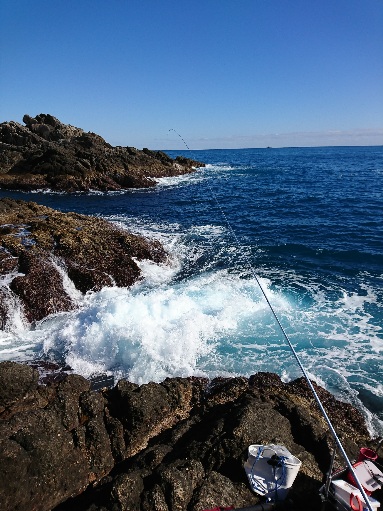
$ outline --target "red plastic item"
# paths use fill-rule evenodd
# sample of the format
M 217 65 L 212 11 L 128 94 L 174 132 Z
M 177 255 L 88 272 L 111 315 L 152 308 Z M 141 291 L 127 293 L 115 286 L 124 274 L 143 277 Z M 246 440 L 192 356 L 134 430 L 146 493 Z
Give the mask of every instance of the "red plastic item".
M 352 492 L 350 495 L 350 508 L 354 511 L 363 511 L 363 506 L 358 494 L 355 494 L 355 496 Z M 357 507 L 355 507 L 354 502 L 355 504 L 355 499 L 356 501 Z
M 363 447 L 360 450 L 359 456 L 357 461 L 360 462 L 365 460 L 374 461 L 378 458 L 378 456 L 376 452 L 371 449 Z

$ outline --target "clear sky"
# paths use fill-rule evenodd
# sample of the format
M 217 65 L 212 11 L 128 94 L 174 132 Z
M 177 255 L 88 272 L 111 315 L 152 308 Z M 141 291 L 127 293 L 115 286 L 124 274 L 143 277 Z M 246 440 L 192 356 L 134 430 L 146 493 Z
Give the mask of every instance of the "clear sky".
M 64 122 L 99 134 L 113 145 L 171 149 L 185 148 L 177 131 L 192 149 L 219 148 L 336 145 L 383 145 L 383 0 L 36 0 L 0 0 L 0 122 L 14 120 L 22 123 L 23 114 L 50 113 Z

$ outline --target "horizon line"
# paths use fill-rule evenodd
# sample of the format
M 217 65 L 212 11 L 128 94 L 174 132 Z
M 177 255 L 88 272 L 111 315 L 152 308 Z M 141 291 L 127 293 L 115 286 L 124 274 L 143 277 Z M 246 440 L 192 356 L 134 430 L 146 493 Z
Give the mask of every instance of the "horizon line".
M 219 150 L 223 151 L 228 150 L 239 150 L 260 149 L 264 150 L 277 149 L 304 149 L 327 148 L 337 148 L 345 147 L 343 148 L 356 147 L 383 147 L 383 143 L 381 144 L 351 144 L 321 145 L 315 145 L 311 146 L 303 145 L 271 146 L 257 146 L 235 147 L 228 147 L 222 148 L 216 147 L 195 149 L 185 148 L 186 149 L 178 148 L 173 149 L 167 148 L 153 149 L 153 151 L 181 151 L 185 152 L 200 151 L 206 151 Z

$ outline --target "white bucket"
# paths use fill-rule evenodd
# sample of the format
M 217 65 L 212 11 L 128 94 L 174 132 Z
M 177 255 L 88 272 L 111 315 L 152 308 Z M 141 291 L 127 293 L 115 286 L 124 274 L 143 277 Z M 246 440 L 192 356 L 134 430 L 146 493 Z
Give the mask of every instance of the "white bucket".
M 351 509 L 351 495 L 353 495 L 353 506 L 358 510 L 358 498 L 361 503 L 363 510 L 369 511 L 368 510 L 366 503 L 359 489 L 358 489 L 346 481 L 342 480 L 333 480 L 331 484 L 333 487 L 335 492 L 335 496 L 338 501 L 346 506 L 346 509 Z M 370 496 L 368 499 L 371 507 L 374 511 L 379 509 L 380 505 L 379 501 Z
M 302 462 L 290 453 L 283 445 L 270 444 L 268 445 L 250 445 L 248 449 L 248 458 L 244 466 L 245 471 L 251 487 L 253 491 L 265 497 L 275 500 L 284 500 L 296 477 Z

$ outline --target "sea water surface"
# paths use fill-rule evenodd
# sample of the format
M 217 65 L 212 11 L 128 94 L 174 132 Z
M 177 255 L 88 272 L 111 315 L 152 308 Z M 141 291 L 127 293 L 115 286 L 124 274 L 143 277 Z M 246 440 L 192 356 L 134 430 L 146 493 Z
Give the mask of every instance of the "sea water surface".
M 170 254 L 168 265 L 156 265 L 147 261 L 139 263 L 146 278 L 131 288 L 109 288 L 82 296 L 67 282 L 68 290 L 80 305 L 77 311 L 53 315 L 31 328 L 24 320 L 21 311 L 15 308 L 14 322 L 6 332 L 0 332 L 0 360 L 48 359 L 67 363 L 77 372 L 87 376 L 104 372 L 139 383 L 162 380 L 172 376 L 248 376 L 260 371 L 276 372 L 286 381 L 302 376 L 300 370 L 263 295 L 267 297 L 310 377 L 342 399 L 353 403 L 363 411 L 373 434 L 383 434 L 383 147 L 323 147 L 307 148 L 182 151 L 166 151 L 173 157 L 180 154 L 205 162 L 207 166 L 190 175 L 159 179 L 156 188 L 116 193 L 64 194 L 1 192 L 0 195 L 31 200 L 61 210 L 100 216 L 132 231 L 161 241 Z

